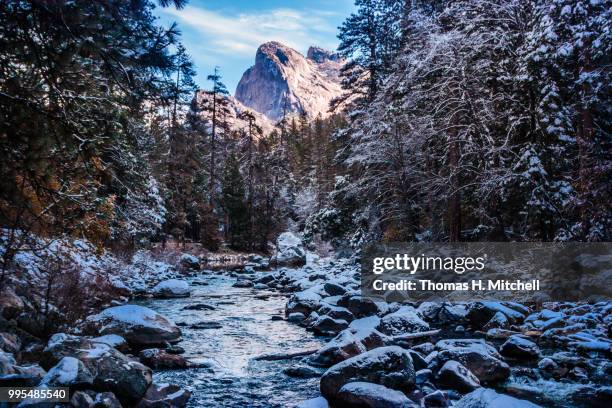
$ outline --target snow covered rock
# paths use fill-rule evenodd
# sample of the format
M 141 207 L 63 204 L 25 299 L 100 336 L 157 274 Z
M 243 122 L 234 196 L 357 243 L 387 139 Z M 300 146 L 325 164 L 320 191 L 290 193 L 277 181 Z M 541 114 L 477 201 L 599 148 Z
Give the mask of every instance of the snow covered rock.
M 138 362 L 134 361 L 105 343 L 97 343 L 85 338 L 61 333 L 57 333 L 51 337 L 41 356 L 41 365 L 45 368 L 51 369 L 66 357 L 72 357 L 81 361 L 93 376 L 93 386 L 97 389 L 111 391 L 124 402 L 138 400 L 146 391 L 152 380 L 152 373 L 150 369 Z
M 345 320 L 349 322 L 354 320 L 354 315 L 347 309 L 343 307 L 337 306 L 324 302 L 323 302 L 317 312 L 322 315 L 326 315 L 332 318 Z
M 491 389 L 484 388 L 480 388 L 466 395 L 457 402 L 454 406 L 454 408 L 538 408 L 539 406 L 528 401 L 515 398 L 508 395 L 500 394 Z
M 346 289 L 342 286 L 336 283 L 332 282 L 327 282 L 323 285 L 325 290 L 330 296 L 334 296 L 343 295 L 346 293 Z
M 254 286 L 253 281 L 252 281 L 248 279 L 238 279 L 232 286 L 232 287 L 241 288 L 249 288 Z
M 287 303 L 285 309 L 286 315 L 290 315 L 292 313 L 301 313 L 307 316 L 314 310 L 318 309 L 322 298 L 319 294 L 311 290 L 305 290 L 305 291 L 294 293 Z
M 13 354 L 0 350 L 0 375 L 11 374 L 15 374 L 14 366 L 17 364 Z
M 437 375 L 438 384 L 462 392 L 470 392 L 480 387 L 480 383 L 477 377 L 464 366 L 460 363 L 451 359 L 445 363 L 439 371 Z
M 193 365 L 182 356 L 175 354 L 171 354 L 163 350 L 156 348 L 148 349 L 142 350 L 139 354 L 140 361 L 147 366 L 156 369 L 183 369 L 188 368 Z
M 153 296 L 161 298 L 176 298 L 189 297 L 191 293 L 191 290 L 189 285 L 186 281 L 177 279 L 169 279 L 158 283 L 152 290 Z
M 121 336 L 114 334 L 108 334 L 110 335 L 105 335 L 93 338 L 92 339 L 93 342 L 106 344 L 120 351 L 124 352 L 129 350 L 129 346 L 126 340 Z
M 348 323 L 346 320 L 336 319 L 326 315 L 324 315 L 316 319 L 308 328 L 317 334 L 322 335 L 334 335 L 348 327 Z
M 387 345 L 388 337 L 373 328 L 363 328 L 359 329 L 353 328 L 348 328 L 340 333 L 310 357 L 310 362 L 315 365 L 327 367 L 335 364 L 373 349 Z
M 179 263 L 184 267 L 188 269 L 195 270 L 199 270 L 201 266 L 199 258 L 190 254 L 182 254 L 180 258 Z
M 467 313 L 466 306 L 461 304 L 456 305 L 446 302 L 422 302 L 417 309 L 418 313 L 423 316 L 424 320 L 432 324 L 439 325 L 446 325 L 462 321 Z
M 117 334 L 123 337 L 133 346 L 140 347 L 144 347 L 163 344 L 177 342 L 181 339 L 181 331 L 177 326 L 158 313 L 148 308 L 137 305 L 125 305 L 108 308 L 98 314 L 90 316 L 86 319 L 84 330 L 86 333 L 106 335 L 107 334 Z
M 521 335 L 511 335 L 500 348 L 500 355 L 517 359 L 527 360 L 539 358 L 540 350 L 536 343 Z
M 366 382 L 351 382 L 343 386 L 340 390 L 336 398 L 337 403 L 342 407 L 353 408 L 415 408 L 419 406 L 407 398 L 402 392 L 390 389 L 382 385 Z
M 475 328 L 480 329 L 494 317 L 497 312 L 502 313 L 507 319 L 510 324 L 518 324 L 522 322 L 526 314 L 516 309 L 523 310 L 524 306 L 507 302 L 485 301 L 480 302 L 476 302 L 469 305 L 466 318 Z
M 180 408 L 186 406 L 187 403 L 191 395 L 190 391 L 182 389 L 176 385 L 170 384 L 151 384 L 146 393 L 136 406 L 136 408 L 152 408 L 165 407 Z
M 332 99 L 341 95 L 342 91 L 338 74 L 343 63 L 339 57 L 319 48 L 311 48 L 306 57 L 294 49 L 277 42 L 268 42 L 263 44 L 258 48 L 255 58 L 255 64 L 244 73 L 237 87 L 235 95 L 236 99 L 246 106 L 265 115 L 273 121 L 277 121 L 282 118 L 284 112 L 298 114 L 302 112 L 312 118 L 320 114 L 324 116 L 328 115 L 329 104 Z
M 322 376 L 320 382 L 320 389 L 323 396 L 331 401 L 335 401 L 341 388 L 348 383 L 357 381 L 370 382 L 403 391 L 410 391 L 415 383 L 415 373 L 411 357 L 407 351 L 397 346 L 389 346 L 374 349 L 341 362 L 329 368 Z
M 442 340 L 436 343 L 436 348 L 441 351 L 435 356 L 440 367 L 449 360 L 454 360 L 459 362 L 472 372 L 478 379 L 482 383 L 493 383 L 505 380 L 510 374 L 510 367 L 504 362 L 495 348 L 487 344 L 482 339 L 459 339 L 455 340 Z
M 62 358 L 55 366 L 51 368 L 43 378 L 41 383 L 52 387 L 82 387 L 91 386 L 93 383 L 93 376 L 81 361 L 73 357 L 66 356 Z
M 21 347 L 21 343 L 20 339 L 16 335 L 9 333 L 4 332 L 0 332 L 0 350 L 10 353 L 18 353 Z
M 306 253 L 301 238 L 292 232 L 285 232 L 280 234 L 276 242 L 276 250 L 271 259 L 271 263 L 278 266 L 300 266 L 305 264 L 306 260 Z
M 356 317 L 360 318 L 369 316 L 382 314 L 382 312 L 389 309 L 382 309 L 385 308 L 386 304 L 380 304 L 368 298 L 365 298 L 358 295 L 348 295 L 343 297 L 338 301 L 338 305 L 347 308 Z
M 421 319 L 414 308 L 410 306 L 402 306 L 399 310 L 384 316 L 381 320 L 380 325 L 378 329 L 383 333 L 389 335 L 396 335 L 420 332 L 429 330 L 429 324 Z

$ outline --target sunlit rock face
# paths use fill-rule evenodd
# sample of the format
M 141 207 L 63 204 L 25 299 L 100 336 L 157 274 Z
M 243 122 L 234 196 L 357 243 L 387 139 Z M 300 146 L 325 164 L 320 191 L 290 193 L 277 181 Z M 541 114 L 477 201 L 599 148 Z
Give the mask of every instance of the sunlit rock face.
M 269 42 L 261 45 L 257 51 L 254 65 L 244 73 L 237 87 L 235 96 L 238 101 L 273 120 L 279 120 L 284 114 L 299 114 L 303 113 L 312 118 L 318 115 L 327 116 L 329 112 L 329 104 L 332 99 L 342 94 L 339 77 L 339 72 L 343 62 L 337 55 L 318 47 L 312 47 L 308 50 L 306 58 L 297 51 L 278 42 Z

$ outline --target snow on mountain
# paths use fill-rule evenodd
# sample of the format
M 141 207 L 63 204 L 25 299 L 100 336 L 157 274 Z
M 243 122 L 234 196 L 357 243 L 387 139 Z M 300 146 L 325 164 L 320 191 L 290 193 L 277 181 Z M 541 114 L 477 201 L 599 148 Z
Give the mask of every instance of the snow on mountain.
M 289 114 L 304 113 L 311 118 L 315 117 L 319 114 L 328 115 L 329 104 L 332 99 L 342 94 L 339 77 L 339 72 L 344 62 L 337 55 L 318 47 L 310 47 L 305 57 L 297 51 L 278 42 L 268 42 L 263 44 L 258 48 L 255 59 L 255 64 L 244 73 L 236 89 L 235 98 L 243 105 L 263 114 L 273 121 L 277 121 L 282 118 L 284 109 Z

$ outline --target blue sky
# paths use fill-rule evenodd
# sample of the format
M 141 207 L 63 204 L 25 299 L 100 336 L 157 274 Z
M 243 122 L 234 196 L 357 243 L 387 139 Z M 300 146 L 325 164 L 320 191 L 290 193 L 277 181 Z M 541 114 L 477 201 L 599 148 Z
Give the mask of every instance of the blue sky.
M 217 65 L 221 68 L 221 73 L 229 91 L 233 94 L 243 72 L 253 64 L 257 47 L 263 42 L 275 40 L 290 46 L 305 54 L 310 45 L 318 45 L 328 49 L 334 49 L 338 46 L 337 28 L 354 9 L 353 0 L 295 0 L 291 1 L 205 0 L 191 0 L 183 10 L 177 10 L 172 7 L 155 9 L 155 14 L 160 18 L 159 23 L 167 27 L 173 22 L 177 23 L 182 34 L 183 42 L 194 62 L 198 74 L 195 80 L 202 89 L 207 87 L 206 75 Z

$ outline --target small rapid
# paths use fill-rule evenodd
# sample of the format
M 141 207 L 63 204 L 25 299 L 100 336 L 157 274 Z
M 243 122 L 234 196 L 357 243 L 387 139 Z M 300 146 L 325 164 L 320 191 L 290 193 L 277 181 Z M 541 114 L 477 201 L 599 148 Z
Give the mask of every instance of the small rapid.
M 189 298 L 143 300 L 138 303 L 160 313 L 181 326 L 183 341 L 178 345 L 185 349 L 185 357 L 197 363 L 201 363 L 204 367 L 181 370 L 155 371 L 154 381 L 158 383 L 174 383 L 193 392 L 188 407 L 289 407 L 318 394 L 318 378 L 303 379 L 289 377 L 282 373 L 284 369 L 296 363 L 298 359 L 256 360 L 257 356 L 300 352 L 319 348 L 325 340 L 317 338 L 300 326 L 289 323 L 283 319 L 286 296 L 273 291 L 231 287 L 236 279 L 225 274 L 208 272 L 188 279 L 193 291 Z M 202 310 L 187 310 L 184 308 L 202 304 Z

